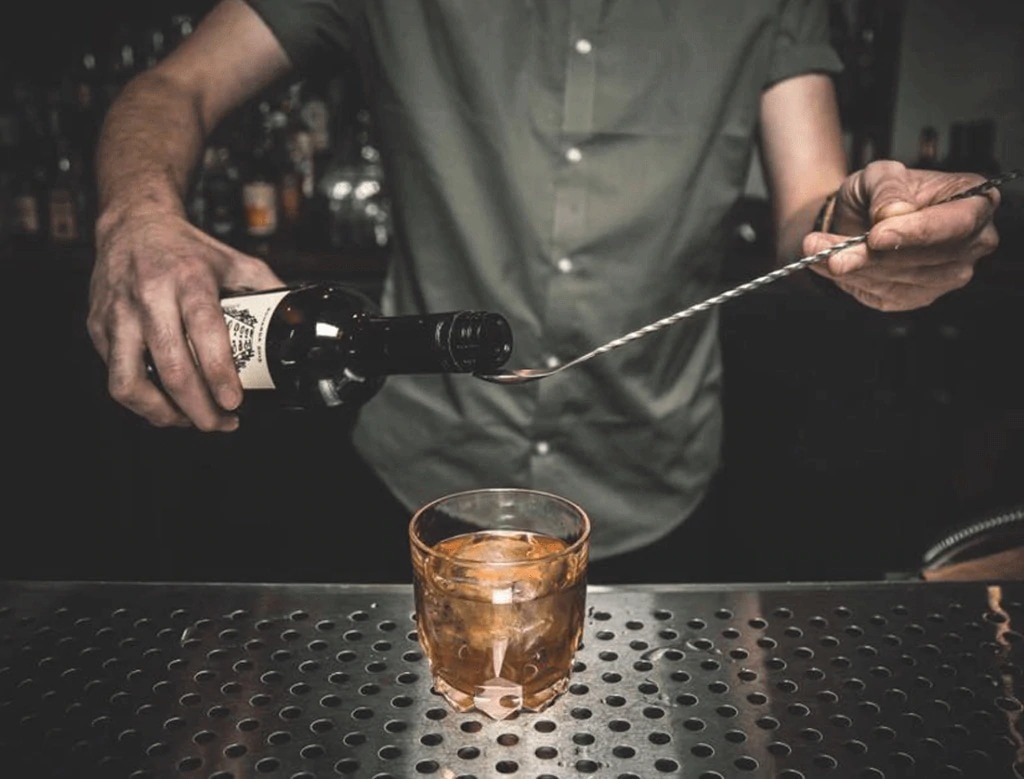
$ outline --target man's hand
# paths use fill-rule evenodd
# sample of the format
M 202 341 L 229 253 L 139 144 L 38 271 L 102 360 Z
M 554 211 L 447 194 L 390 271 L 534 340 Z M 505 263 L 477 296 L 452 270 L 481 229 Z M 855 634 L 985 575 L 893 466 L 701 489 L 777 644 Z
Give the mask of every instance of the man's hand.
M 234 410 L 242 401 L 242 389 L 234 363 L 219 298 L 223 290 L 269 289 L 283 284 L 265 263 L 220 243 L 187 222 L 182 216 L 158 212 L 136 212 L 104 217 L 97 226 L 97 258 L 91 280 L 87 328 L 95 347 L 108 368 L 108 392 L 119 403 L 157 426 L 194 426 L 205 431 L 231 431 L 239 425 Z M 164 391 L 147 378 L 144 357 L 148 349 Z
M 937 205 L 939 201 L 984 181 L 976 174 L 909 169 L 896 161 L 877 161 L 846 178 L 840 187 L 832 233 L 813 232 L 804 237 L 803 250 L 807 256 L 851 236 L 868 232 L 866 244 L 843 251 L 824 262 L 809 266 L 811 270 L 833 280 L 837 286 L 865 305 L 883 311 L 905 311 L 927 306 L 943 295 L 966 285 L 972 279 L 976 263 L 998 247 L 998 236 L 992 219 L 1000 199 L 996 188 L 978 196 Z

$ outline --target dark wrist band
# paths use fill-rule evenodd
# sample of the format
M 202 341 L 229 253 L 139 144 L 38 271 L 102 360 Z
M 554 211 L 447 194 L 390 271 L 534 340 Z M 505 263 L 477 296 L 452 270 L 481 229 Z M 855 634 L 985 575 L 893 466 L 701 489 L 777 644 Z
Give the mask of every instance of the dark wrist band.
M 821 207 L 814 222 L 813 229 L 814 232 L 831 232 L 835 217 L 839 191 L 837 190 L 827 197 Z

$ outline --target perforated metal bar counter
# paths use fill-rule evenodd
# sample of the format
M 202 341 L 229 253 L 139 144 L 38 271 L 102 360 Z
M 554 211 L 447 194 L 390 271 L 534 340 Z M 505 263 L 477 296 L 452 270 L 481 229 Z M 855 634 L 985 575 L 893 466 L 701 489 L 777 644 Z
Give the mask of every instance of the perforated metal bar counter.
M 494 721 L 476 713 L 456 714 L 430 688 L 428 669 L 414 631 L 411 586 L 0 582 L 0 777 L 194 777 L 203 779 L 353 777 L 469 777 L 770 778 L 1011 777 L 1024 775 L 1022 696 L 1024 589 L 1018 584 L 863 583 L 782 585 L 590 587 L 584 640 L 569 691 L 545 712 Z

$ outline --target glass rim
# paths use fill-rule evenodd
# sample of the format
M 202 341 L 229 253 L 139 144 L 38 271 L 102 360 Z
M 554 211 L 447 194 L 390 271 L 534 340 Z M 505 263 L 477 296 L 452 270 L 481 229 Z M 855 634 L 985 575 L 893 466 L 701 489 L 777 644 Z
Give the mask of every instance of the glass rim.
M 561 495 L 537 489 L 516 487 L 494 487 L 490 488 L 475 488 L 442 495 L 424 504 L 414 512 L 408 524 L 408 534 L 412 545 L 420 551 L 432 557 L 449 561 L 465 561 L 465 558 L 439 552 L 419 539 L 414 531 L 414 527 L 421 516 L 442 502 L 470 495 L 501 493 L 521 493 L 551 499 L 571 509 L 581 518 L 583 527 L 579 537 L 573 541 L 564 549 L 539 557 L 526 560 L 498 561 L 487 563 L 494 567 L 509 567 L 526 565 L 570 555 L 576 552 L 589 541 L 591 530 L 591 521 L 588 513 L 577 503 Z

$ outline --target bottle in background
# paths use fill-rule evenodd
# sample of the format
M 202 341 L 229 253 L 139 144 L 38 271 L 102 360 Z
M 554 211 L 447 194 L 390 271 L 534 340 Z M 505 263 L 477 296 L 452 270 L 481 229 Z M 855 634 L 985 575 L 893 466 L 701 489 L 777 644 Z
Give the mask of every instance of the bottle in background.
M 926 125 L 920 130 L 918 141 L 918 147 L 916 159 L 912 162 L 912 167 L 919 169 L 934 170 L 941 170 L 943 166 L 940 161 L 939 146 L 939 135 L 937 130 L 934 126 Z
M 163 26 L 155 22 L 144 25 L 140 35 L 140 41 L 137 47 L 141 69 L 145 70 L 153 67 L 165 57 L 167 52 L 167 35 Z
M 107 42 L 103 60 L 100 65 L 104 104 L 109 106 L 124 86 L 141 68 L 136 48 L 137 44 L 131 27 L 125 22 L 116 26 L 111 37 Z
M 273 114 L 273 138 L 272 147 L 279 175 L 278 184 L 280 227 L 281 234 L 293 240 L 299 237 L 308 220 L 315 187 L 315 180 L 313 132 L 304 119 L 301 110 L 301 82 L 290 85 Z
M 265 256 L 269 249 L 269 242 L 277 233 L 279 222 L 278 184 L 279 174 L 274 163 L 270 103 L 264 102 L 258 106 L 255 124 L 251 126 L 247 144 L 248 150 L 242 170 L 241 192 L 245 219 L 245 232 L 249 250 Z
M 995 156 L 996 125 L 993 119 L 979 119 L 967 121 L 956 121 L 951 124 L 949 150 L 943 166 L 946 170 L 978 173 L 985 176 L 994 176 L 1000 172 L 1000 166 Z
M 81 134 L 82 128 L 75 120 L 79 118 L 72 108 L 62 99 L 63 93 L 60 87 L 55 87 L 48 92 L 49 106 L 48 162 L 50 170 L 47 176 L 48 185 L 46 207 L 48 218 L 48 238 L 51 243 L 63 246 L 91 246 L 94 226 L 95 192 L 91 154 L 88 144 L 88 137 Z
M 333 133 L 332 129 L 334 113 L 330 106 L 330 85 L 314 80 L 305 80 L 295 85 L 298 104 L 298 113 L 309 132 L 314 158 L 314 166 L 318 171 L 330 155 L 333 144 Z
M 194 30 L 195 24 L 192 14 L 181 13 L 172 15 L 169 21 L 168 30 L 164 40 L 165 54 L 169 53 L 175 49 L 183 40 L 191 35 Z
M 49 220 L 49 239 L 55 244 L 67 246 L 91 246 L 94 221 L 92 213 L 93 195 L 87 170 L 79 152 L 65 137 L 58 137 L 55 144 L 55 168 L 48 190 L 47 208 Z
M 4 181 L 4 221 L 6 238 L 17 247 L 41 245 L 46 241 L 48 230 L 48 216 L 47 212 L 49 143 L 45 126 L 44 115 L 37 91 L 23 80 L 9 84 L 0 108 L 0 175 Z
M 10 205 L 9 232 L 12 245 L 19 246 L 36 246 L 44 244 L 47 237 L 48 213 L 47 208 L 49 191 L 46 168 L 42 159 L 35 155 L 31 154 L 19 157 L 13 165 L 10 187 Z
M 368 110 L 360 108 L 354 114 L 348 137 L 343 140 L 320 180 L 319 186 L 326 201 L 325 214 L 327 245 L 334 249 L 339 249 L 356 255 L 373 256 L 385 253 L 391 242 L 390 209 L 380 152 L 375 138 L 372 117 Z
M 241 196 L 241 185 L 238 167 L 234 162 L 231 150 L 227 145 L 218 144 L 207 147 L 204 153 L 202 168 L 191 202 L 190 217 L 198 227 L 220 241 L 234 245 L 243 234 L 244 218 Z

